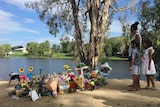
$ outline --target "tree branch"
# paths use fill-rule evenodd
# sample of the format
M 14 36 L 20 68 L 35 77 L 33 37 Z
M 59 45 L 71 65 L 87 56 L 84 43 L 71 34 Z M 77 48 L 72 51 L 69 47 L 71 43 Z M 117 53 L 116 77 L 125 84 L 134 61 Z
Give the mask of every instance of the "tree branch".
M 128 9 L 130 9 L 130 5 L 123 7 L 118 9 L 111 5 L 109 6 L 112 10 L 113 8 L 113 11 L 117 12 L 124 11 Z

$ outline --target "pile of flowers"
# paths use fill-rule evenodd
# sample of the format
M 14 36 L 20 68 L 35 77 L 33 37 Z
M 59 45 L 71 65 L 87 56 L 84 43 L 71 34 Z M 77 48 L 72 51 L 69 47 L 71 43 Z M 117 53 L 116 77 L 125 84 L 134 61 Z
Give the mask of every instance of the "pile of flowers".
M 9 93 L 11 94 L 15 93 L 13 94 L 17 97 L 28 96 L 30 96 L 32 99 L 34 101 L 42 96 L 52 96 L 57 97 L 55 96 L 71 93 L 82 90 L 94 90 L 107 84 L 108 83 L 108 79 L 107 77 L 112 69 L 109 65 L 108 63 L 101 65 L 100 72 L 98 69 L 92 70 L 90 70 L 88 66 L 83 63 L 79 63 L 76 67 L 76 68 L 72 70 L 68 64 L 64 65 L 65 71 L 64 73 L 54 73 L 49 75 L 45 74 L 41 77 L 40 75 L 33 75 L 32 72 L 34 69 L 33 67 L 29 67 L 29 69 L 28 78 L 21 78 L 21 84 L 17 85 L 15 88 L 14 92 Z M 20 72 L 24 72 L 24 69 L 22 68 L 19 69 Z M 32 96 L 31 92 L 34 92 L 33 96 Z M 32 98 L 37 98 L 35 99 Z

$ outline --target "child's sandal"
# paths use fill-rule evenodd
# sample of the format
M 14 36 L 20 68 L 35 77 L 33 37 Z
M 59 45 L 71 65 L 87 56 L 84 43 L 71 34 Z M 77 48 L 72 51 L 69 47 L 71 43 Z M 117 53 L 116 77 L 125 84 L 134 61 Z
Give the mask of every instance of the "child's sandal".
M 151 87 L 151 90 L 156 91 L 157 90 L 156 87 Z
M 151 89 L 151 87 L 147 86 L 146 85 L 145 89 Z

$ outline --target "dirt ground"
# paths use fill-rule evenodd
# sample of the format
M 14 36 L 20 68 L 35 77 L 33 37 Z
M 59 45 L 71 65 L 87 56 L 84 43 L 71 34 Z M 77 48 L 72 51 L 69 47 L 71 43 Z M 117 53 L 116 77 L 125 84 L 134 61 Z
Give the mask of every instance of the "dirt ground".
M 157 90 L 155 91 L 151 90 L 141 89 L 137 91 L 128 91 L 129 87 L 129 86 L 132 82 L 132 80 L 130 79 L 111 79 L 107 85 L 93 91 L 82 91 L 74 93 L 69 94 L 61 95 L 56 98 L 47 96 L 43 96 L 39 99 L 34 102 L 28 97 L 23 97 L 17 100 L 11 98 L 8 94 L 11 90 L 13 90 L 16 83 L 16 80 L 12 83 L 11 87 L 7 87 L 8 85 L 8 81 L 0 81 L 0 107 L 160 107 L 160 82 L 156 80 L 156 84 Z M 145 87 L 146 83 L 145 81 L 141 81 L 141 88 Z

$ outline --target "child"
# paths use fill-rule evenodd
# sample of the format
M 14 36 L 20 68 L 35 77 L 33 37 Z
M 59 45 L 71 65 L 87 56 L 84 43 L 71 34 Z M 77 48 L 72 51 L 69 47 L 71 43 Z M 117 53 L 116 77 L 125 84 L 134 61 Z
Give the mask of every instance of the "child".
M 154 76 L 155 73 L 156 75 L 156 71 L 154 62 L 152 58 L 152 54 L 154 53 L 154 50 L 152 46 L 152 42 L 148 39 L 143 39 L 142 43 L 144 50 L 142 62 L 142 74 L 146 75 L 147 81 L 147 86 L 144 88 L 149 89 L 156 90 L 156 89 L 153 76 Z M 152 87 L 150 87 L 150 86 L 150 81 L 152 85 Z
M 139 89 L 140 88 L 139 83 L 140 68 L 140 52 L 138 46 L 140 45 L 138 43 L 135 39 L 131 41 L 131 47 L 133 48 L 132 51 L 133 49 L 131 56 L 131 62 L 129 67 L 129 71 L 130 69 L 132 76 L 133 74 L 133 84 L 132 88 L 127 91 L 135 91 Z

